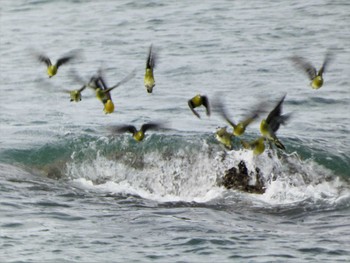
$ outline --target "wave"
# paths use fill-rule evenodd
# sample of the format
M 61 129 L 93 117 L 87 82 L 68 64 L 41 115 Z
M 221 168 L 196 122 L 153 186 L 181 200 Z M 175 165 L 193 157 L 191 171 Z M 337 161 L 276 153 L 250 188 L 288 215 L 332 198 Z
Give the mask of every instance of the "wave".
M 239 149 L 226 152 L 215 140 L 213 134 L 158 135 L 154 134 L 149 136 L 141 143 L 135 141 L 129 136 L 105 137 L 86 135 L 75 135 L 71 134 L 54 143 L 47 144 L 38 148 L 22 150 L 15 149 L 3 151 L 0 161 L 4 163 L 13 163 L 26 169 L 54 179 L 67 181 L 75 187 L 107 194 L 118 195 L 132 195 L 160 202 L 193 202 L 197 203 L 216 202 L 230 204 L 237 202 L 237 196 L 248 198 L 253 197 L 252 203 L 268 205 L 290 205 L 304 203 L 331 205 L 346 204 L 350 200 L 349 179 L 346 173 L 350 169 L 348 159 L 340 155 L 332 155 L 323 152 L 319 149 L 310 149 L 303 146 L 301 141 L 289 139 L 283 140 L 289 153 L 277 153 L 271 150 L 265 151 L 261 156 L 254 156 L 251 151 Z M 262 195 L 244 193 L 234 190 L 228 190 L 219 184 L 228 168 L 237 166 L 240 161 L 244 161 L 249 172 L 255 171 L 259 167 L 266 187 L 265 191 Z M 250 179 L 254 184 L 254 176 Z

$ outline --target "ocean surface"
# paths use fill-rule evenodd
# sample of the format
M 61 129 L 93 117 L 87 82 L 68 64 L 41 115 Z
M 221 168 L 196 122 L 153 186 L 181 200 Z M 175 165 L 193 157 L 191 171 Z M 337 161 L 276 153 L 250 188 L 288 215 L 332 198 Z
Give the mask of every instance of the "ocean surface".
M 350 2 L 346 0 L 277 1 L 273 0 L 164 1 L 112 0 L 91 1 L 67 0 L 1 0 L 0 10 L 0 262 L 350 262 Z M 282 112 L 291 114 L 290 121 L 277 132 L 286 148 L 285 152 L 269 150 L 258 156 L 236 144 L 234 150 L 226 151 L 215 139 L 216 128 L 228 125 L 212 106 L 212 114 L 208 118 L 203 107 L 198 108 L 200 119 L 190 112 L 187 102 L 198 93 L 207 95 L 210 103 L 220 96 L 232 120 L 241 120 L 257 103 L 264 102 L 268 111 L 287 93 Z M 116 112 L 106 115 L 91 89 L 84 89 L 80 103 L 71 102 L 67 90 L 79 89 L 82 84 L 72 77 L 74 72 L 86 80 L 99 70 L 103 70 L 106 81 L 112 86 L 135 69 L 136 76 L 111 92 Z M 219 186 L 226 171 L 240 162 L 244 160 L 249 172 L 259 168 L 266 183 L 265 194 L 252 194 Z M 328 50 L 334 56 L 324 74 L 325 84 L 318 90 L 313 90 L 306 75 L 295 67 L 289 59 L 292 55 L 304 56 L 319 69 Z M 142 124 L 151 121 L 162 122 L 167 129 L 147 132 L 144 142 L 135 142 L 130 134 L 115 134 L 110 127 L 130 123 L 139 128 Z M 48 79 L 45 66 L 34 57 L 35 52 L 46 54 L 54 61 L 71 50 L 78 50 L 79 58 L 59 68 L 57 75 Z M 152 43 L 159 60 L 154 71 L 156 84 L 151 95 L 147 93 L 143 83 L 147 53 Z M 249 141 L 259 137 L 259 121 L 267 116 L 262 115 L 246 131 L 242 138 Z

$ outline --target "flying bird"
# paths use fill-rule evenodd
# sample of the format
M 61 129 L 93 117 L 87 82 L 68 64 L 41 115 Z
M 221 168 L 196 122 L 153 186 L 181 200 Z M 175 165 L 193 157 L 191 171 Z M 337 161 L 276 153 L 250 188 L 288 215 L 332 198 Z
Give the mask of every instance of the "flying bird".
M 84 85 L 79 89 L 68 91 L 67 91 L 70 95 L 70 100 L 71 102 L 75 101 L 73 102 L 78 102 L 82 100 L 82 96 L 81 93 L 86 87 L 86 85 Z
M 114 108 L 114 104 L 112 100 L 111 93 L 112 90 L 127 82 L 135 76 L 135 70 L 134 70 L 120 81 L 116 84 L 110 87 L 108 87 L 103 77 L 102 76 L 101 72 L 99 72 L 98 76 L 91 79 L 88 86 L 93 89 L 95 90 L 96 96 L 103 104 L 104 106 L 104 112 L 107 114 L 114 112 L 115 106 Z
M 127 132 L 131 133 L 134 139 L 139 142 L 143 140 L 145 136 L 146 131 L 151 130 L 155 130 L 159 129 L 163 127 L 161 124 L 153 122 L 149 122 L 151 123 L 146 123 L 141 126 L 140 130 L 137 130 L 135 126 L 131 125 L 126 125 L 116 126 L 112 127 L 113 131 L 117 133 L 122 133 Z
M 323 75 L 329 64 L 329 63 L 332 59 L 331 53 L 327 52 L 325 56 L 325 58 L 321 67 L 318 71 L 316 69 L 312 64 L 303 58 L 298 56 L 294 56 L 290 58 L 293 63 L 300 69 L 306 73 L 311 82 L 310 84 L 313 89 L 317 89 L 321 88 L 324 82 Z
M 224 145 L 228 150 L 232 150 L 233 147 L 232 142 L 233 137 L 234 137 L 232 133 L 227 131 L 226 127 L 222 127 L 217 130 L 215 134 L 217 136 L 215 136 L 217 140 L 218 141 Z
M 262 135 L 263 136 L 271 142 L 272 142 L 279 148 L 285 150 L 285 146 L 280 142 L 276 135 L 276 133 L 278 130 L 281 124 L 285 125 L 287 121 L 290 117 L 290 114 L 282 115 L 282 105 L 286 96 L 286 93 L 277 104 L 274 109 L 270 112 L 266 119 L 263 119 L 260 124 L 260 131 Z
M 217 108 L 219 115 L 221 115 L 226 121 L 233 129 L 233 135 L 236 136 L 241 136 L 245 131 L 247 127 L 248 126 L 254 121 L 258 118 L 259 114 L 263 111 L 263 108 L 264 104 L 262 103 L 257 106 L 256 107 L 252 112 L 241 121 L 237 123 L 233 122 L 228 116 L 228 115 L 224 106 L 220 101 L 216 101 L 215 103 L 215 107 Z
M 50 78 L 57 74 L 58 68 L 64 64 L 68 63 L 68 62 L 77 57 L 77 51 L 71 51 L 57 60 L 55 64 L 52 64 L 52 63 L 49 57 L 43 54 L 37 53 L 35 54 L 38 60 L 46 65 L 47 69 L 47 73 L 49 77 Z
M 200 118 L 200 116 L 197 111 L 194 110 L 194 108 L 196 108 L 202 105 L 206 108 L 206 112 L 207 116 L 210 116 L 210 107 L 208 97 L 204 95 L 197 94 L 197 95 L 192 98 L 193 99 L 188 100 L 188 104 L 190 108 L 194 115 Z
M 266 138 L 262 136 L 252 142 L 247 142 L 243 140 L 241 140 L 241 143 L 244 148 L 247 149 L 253 150 L 253 154 L 255 155 L 259 155 L 263 153 L 265 149 L 265 142 Z
M 153 89 L 153 88 L 155 85 L 154 73 L 153 72 L 157 62 L 157 56 L 155 52 L 153 50 L 153 46 L 151 45 L 149 49 L 148 55 L 147 57 L 145 73 L 144 80 L 144 84 L 148 93 L 152 93 Z

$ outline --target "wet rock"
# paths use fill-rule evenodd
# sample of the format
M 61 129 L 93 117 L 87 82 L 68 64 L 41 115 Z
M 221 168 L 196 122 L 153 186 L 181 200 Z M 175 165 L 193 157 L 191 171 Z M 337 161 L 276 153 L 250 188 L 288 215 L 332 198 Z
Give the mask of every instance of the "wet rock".
M 249 173 L 244 161 L 240 161 L 237 167 L 233 167 L 226 171 L 222 179 L 221 185 L 228 189 L 234 189 L 250 193 L 263 194 L 265 191 L 265 189 L 262 176 L 259 167 Z M 255 175 L 255 185 L 250 183 Z

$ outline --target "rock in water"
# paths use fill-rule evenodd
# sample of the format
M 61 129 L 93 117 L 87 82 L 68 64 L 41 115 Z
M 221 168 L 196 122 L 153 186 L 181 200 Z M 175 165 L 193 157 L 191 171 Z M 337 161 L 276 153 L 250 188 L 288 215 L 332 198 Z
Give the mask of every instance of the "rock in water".
M 256 168 L 254 172 L 249 173 L 244 161 L 242 159 L 237 167 L 233 167 L 226 171 L 221 183 L 225 188 L 230 189 L 236 189 L 245 192 L 251 193 L 262 194 L 265 192 L 265 188 L 259 168 Z M 252 179 L 254 175 L 256 178 L 255 186 L 250 183 Z

